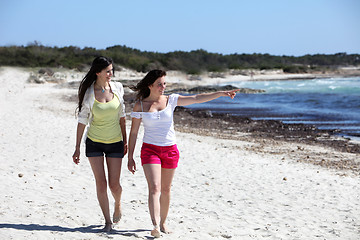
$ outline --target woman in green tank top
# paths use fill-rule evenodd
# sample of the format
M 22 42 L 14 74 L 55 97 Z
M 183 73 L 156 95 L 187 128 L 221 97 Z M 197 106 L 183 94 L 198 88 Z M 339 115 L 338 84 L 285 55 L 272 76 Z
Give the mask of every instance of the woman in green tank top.
M 111 231 L 113 223 L 119 222 L 121 217 L 121 199 L 122 189 L 120 183 L 120 177 L 122 158 L 127 152 L 127 143 L 125 119 L 125 109 L 123 97 L 124 91 L 121 83 L 110 81 L 113 74 L 113 67 L 111 59 L 104 57 L 96 57 L 93 62 L 91 68 L 80 84 L 78 94 L 79 99 L 78 104 L 78 120 L 75 151 L 73 155 L 73 159 L 74 163 L 78 164 L 80 160 L 80 147 L 85 128 L 88 126 L 88 130 L 86 134 L 86 155 L 88 158 L 95 178 L 98 201 L 105 219 L 105 226 L 103 230 L 107 232 Z M 111 220 L 110 213 L 109 201 L 107 193 L 107 180 L 115 202 L 113 218 Z M 105 157 L 108 173 L 107 179 L 104 168 L 104 155 Z

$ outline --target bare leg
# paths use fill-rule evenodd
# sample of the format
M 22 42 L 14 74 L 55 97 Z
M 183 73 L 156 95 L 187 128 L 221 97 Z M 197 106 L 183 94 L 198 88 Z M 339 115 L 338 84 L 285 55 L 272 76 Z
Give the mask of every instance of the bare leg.
M 102 230 L 109 232 L 111 229 L 111 221 L 109 207 L 109 202 L 107 194 L 107 184 L 104 167 L 104 159 L 101 155 L 101 157 L 89 157 L 89 161 L 95 178 L 96 184 L 97 196 L 99 204 L 104 216 L 105 220 L 105 228 Z
M 149 210 L 152 222 L 154 226 L 154 230 L 151 231 L 151 235 L 155 237 L 160 237 L 159 227 L 160 217 L 160 200 L 159 202 L 161 187 L 161 165 L 159 164 L 144 164 L 143 167 L 145 175 L 147 180 L 149 193 L 148 202 Z
M 101 230 L 105 232 L 110 232 L 112 229 L 112 223 L 110 222 L 111 223 L 106 222 L 104 228 Z
M 120 179 L 121 169 L 122 159 L 118 158 L 114 158 L 106 157 L 108 172 L 109 187 L 114 198 L 115 202 L 113 217 L 113 223 L 116 223 L 120 221 L 122 213 L 121 212 L 121 200 L 122 188 L 120 184 Z
M 168 233 L 170 233 L 168 229 L 166 227 L 165 222 L 168 214 L 170 203 L 170 195 L 172 181 L 175 173 L 175 169 L 168 169 L 162 168 L 161 171 L 161 185 L 160 206 L 160 228 L 161 232 Z

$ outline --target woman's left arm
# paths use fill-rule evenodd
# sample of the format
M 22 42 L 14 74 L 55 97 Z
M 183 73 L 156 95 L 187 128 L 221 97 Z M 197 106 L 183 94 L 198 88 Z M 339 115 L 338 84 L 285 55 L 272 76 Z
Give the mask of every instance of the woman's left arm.
M 124 145 L 124 155 L 126 155 L 128 150 L 127 140 L 126 127 L 126 119 L 125 117 L 121 117 L 120 120 L 120 125 L 123 139 Z
M 184 106 L 196 103 L 200 103 L 207 102 L 213 100 L 222 96 L 228 96 L 233 99 L 235 96 L 237 91 L 239 91 L 239 89 L 234 89 L 236 90 L 226 91 L 220 91 L 212 93 L 206 93 L 189 96 L 185 96 L 179 95 L 178 101 L 177 104 L 179 106 Z

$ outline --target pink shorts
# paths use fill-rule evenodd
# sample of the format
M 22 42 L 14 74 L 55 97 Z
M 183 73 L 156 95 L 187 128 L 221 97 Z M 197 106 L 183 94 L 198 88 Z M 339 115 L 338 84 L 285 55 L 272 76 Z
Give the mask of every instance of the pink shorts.
M 178 166 L 179 156 L 179 152 L 176 144 L 171 146 L 158 146 L 150 144 L 144 143 L 143 144 L 141 150 L 141 159 L 142 165 L 147 164 L 160 164 L 162 168 L 173 169 L 177 167 Z

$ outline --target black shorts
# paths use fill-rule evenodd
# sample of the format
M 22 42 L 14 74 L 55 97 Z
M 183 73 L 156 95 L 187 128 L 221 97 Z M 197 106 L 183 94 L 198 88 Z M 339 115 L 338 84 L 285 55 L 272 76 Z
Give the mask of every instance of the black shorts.
M 107 144 L 105 143 L 95 142 L 88 138 L 86 140 L 86 148 L 85 153 L 86 151 L 86 157 L 95 157 L 104 156 L 105 153 L 105 157 L 118 158 L 123 158 L 124 156 L 124 145 L 123 141 Z

